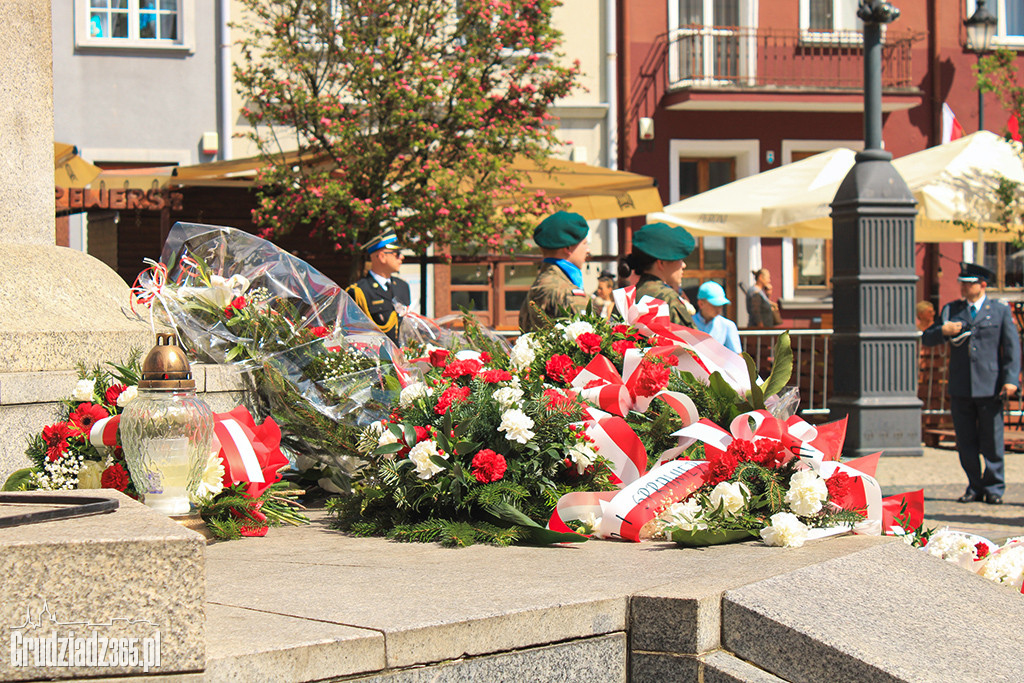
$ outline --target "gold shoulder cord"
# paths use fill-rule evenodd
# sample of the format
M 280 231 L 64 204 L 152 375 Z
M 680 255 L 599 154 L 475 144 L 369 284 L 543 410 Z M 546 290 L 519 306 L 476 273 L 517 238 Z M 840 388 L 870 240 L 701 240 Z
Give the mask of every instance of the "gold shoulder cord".
M 387 333 L 393 329 L 398 323 L 398 313 L 393 311 L 387 321 L 382 325 L 377 324 L 370 314 L 367 300 L 364 293 L 357 285 L 353 284 L 345 290 L 349 292 L 356 304 L 367 316 L 382 332 Z

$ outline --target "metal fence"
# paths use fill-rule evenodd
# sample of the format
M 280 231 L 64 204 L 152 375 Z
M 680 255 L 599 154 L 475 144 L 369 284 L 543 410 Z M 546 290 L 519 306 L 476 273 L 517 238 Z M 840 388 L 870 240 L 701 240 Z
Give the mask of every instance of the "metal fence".
M 828 417 L 828 400 L 832 385 L 831 329 L 789 329 L 793 354 L 793 372 L 789 385 L 799 387 L 801 408 L 799 413 L 805 417 L 818 416 Z M 771 329 L 767 330 L 739 330 L 742 349 L 752 357 L 761 376 L 766 377 L 774 360 L 772 353 L 777 336 L 788 330 Z

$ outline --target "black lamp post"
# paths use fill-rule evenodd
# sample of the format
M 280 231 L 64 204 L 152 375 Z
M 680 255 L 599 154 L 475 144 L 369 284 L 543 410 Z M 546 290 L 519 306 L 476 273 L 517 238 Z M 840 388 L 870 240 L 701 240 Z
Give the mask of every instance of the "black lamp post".
M 976 54 L 979 64 L 983 55 L 990 51 L 997 26 L 997 18 L 986 10 L 985 0 L 977 0 L 976 10 L 971 16 L 963 22 L 967 32 L 966 49 Z M 984 95 L 980 88 L 978 94 L 979 130 L 984 130 Z
M 908 187 L 891 164 L 892 155 L 882 149 L 881 26 L 897 19 L 900 12 L 889 3 L 876 0 L 860 0 L 858 15 L 864 22 L 864 126 L 865 150 L 857 154 L 855 164 L 839 188 L 831 206 L 833 227 L 834 388 L 829 403 L 833 419 L 848 418 L 846 455 L 865 455 L 881 451 L 891 455 L 921 455 L 921 403 L 917 396 L 918 345 L 914 314 L 916 281 L 914 251 L 915 201 Z

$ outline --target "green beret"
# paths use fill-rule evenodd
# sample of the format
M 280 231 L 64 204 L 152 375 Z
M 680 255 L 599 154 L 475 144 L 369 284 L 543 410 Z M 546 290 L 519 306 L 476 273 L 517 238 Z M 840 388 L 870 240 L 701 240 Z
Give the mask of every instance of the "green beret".
M 684 228 L 680 226 L 671 226 L 664 223 L 647 224 L 634 234 L 632 244 L 634 249 L 642 252 L 655 259 L 667 261 L 673 261 L 687 258 L 696 246 L 695 238 Z
M 576 245 L 583 241 L 589 235 L 589 227 L 585 219 L 579 214 L 562 211 L 558 211 L 544 219 L 534 230 L 533 237 L 537 245 L 543 249 L 558 249 Z

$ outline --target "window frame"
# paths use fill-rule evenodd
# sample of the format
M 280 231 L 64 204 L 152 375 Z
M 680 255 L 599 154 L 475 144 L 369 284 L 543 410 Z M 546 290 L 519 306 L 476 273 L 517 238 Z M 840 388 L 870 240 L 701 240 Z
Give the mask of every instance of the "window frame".
M 139 0 L 129 0 L 128 12 L 129 16 L 129 31 L 132 37 L 126 38 L 95 38 L 90 35 L 90 12 L 92 8 L 89 0 L 74 0 L 75 49 L 114 49 L 179 51 L 193 53 L 195 49 L 195 0 L 178 0 L 178 40 L 146 39 L 138 37 Z
M 863 43 L 863 22 L 856 15 L 858 0 L 832 0 L 833 24 L 831 30 L 811 29 L 810 24 L 810 0 L 800 0 L 799 15 L 800 43 L 810 45 L 859 45 Z M 854 4 L 853 11 L 852 24 L 849 23 L 851 19 L 849 15 L 840 10 L 844 4 Z M 883 38 L 885 33 L 885 25 L 882 29 Z M 837 26 L 836 18 L 840 20 Z
M 669 64 L 669 82 L 671 87 L 722 86 L 752 82 L 756 76 L 756 36 L 757 20 L 756 3 L 752 0 L 736 0 L 738 4 L 739 26 L 729 27 L 707 22 L 709 11 L 713 13 L 714 0 L 704 0 L 704 24 L 700 27 L 680 26 L 679 0 L 667 0 Z M 701 73 L 686 77 L 680 72 L 680 36 L 695 36 L 700 40 L 701 52 L 700 62 L 704 67 Z M 737 53 L 735 57 L 736 74 L 721 76 L 715 73 L 715 40 L 733 38 L 737 41 Z
M 989 0 L 986 6 L 989 11 L 996 15 L 997 21 L 996 33 L 993 38 L 993 48 L 1002 47 L 1013 49 L 1024 49 L 1024 26 L 1021 27 L 1022 34 L 1008 34 L 1006 24 L 1006 0 Z M 976 0 L 965 0 L 964 11 L 964 19 L 971 17 L 975 11 L 977 6 Z

